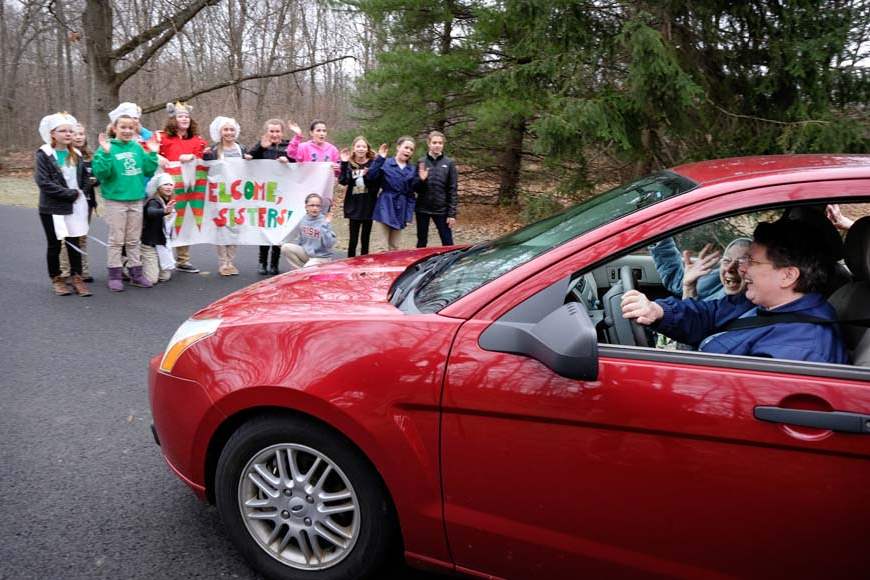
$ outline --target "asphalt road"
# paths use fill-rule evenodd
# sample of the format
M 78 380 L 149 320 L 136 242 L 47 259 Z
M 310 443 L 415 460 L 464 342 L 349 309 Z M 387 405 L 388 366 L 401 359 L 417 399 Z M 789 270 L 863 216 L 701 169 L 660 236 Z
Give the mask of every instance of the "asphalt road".
M 151 289 L 130 288 L 116 295 L 105 287 L 105 248 L 92 242 L 89 248 L 96 280 L 91 286 L 94 297 L 54 296 L 46 273 L 44 236 L 35 210 L 0 206 L 0 307 L 4 319 L 0 325 L 0 477 L 0 578 L 123 578 L 127 579 L 198 578 L 258 578 L 229 543 L 215 509 L 199 500 L 169 471 L 152 439 L 146 380 L 146 361 L 161 351 L 179 324 L 199 308 L 228 293 L 261 279 L 256 273 L 256 247 L 240 247 L 236 263 L 242 275 L 225 278 L 217 275 L 215 250 L 210 246 L 192 247 L 193 263 L 205 271 L 201 274 L 175 274 L 174 280 Z M 106 240 L 104 222 L 95 219 L 91 235 Z M 400 577 L 435 580 L 444 577 L 408 571 Z

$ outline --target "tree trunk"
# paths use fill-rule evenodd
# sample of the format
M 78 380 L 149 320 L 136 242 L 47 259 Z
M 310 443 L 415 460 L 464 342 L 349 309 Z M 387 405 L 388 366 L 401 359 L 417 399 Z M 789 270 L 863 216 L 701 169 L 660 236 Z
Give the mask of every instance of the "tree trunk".
M 117 83 L 112 58 L 112 44 L 113 36 L 111 3 L 97 0 L 88 0 L 82 16 L 83 28 L 86 32 L 87 63 L 89 72 L 88 98 L 89 104 L 89 127 L 91 142 L 96 142 L 96 133 L 103 131 L 108 121 L 108 113 L 119 103 L 119 87 Z
M 515 119 L 509 124 L 507 139 L 505 146 L 499 158 L 499 164 L 501 171 L 498 193 L 498 201 L 500 205 L 516 205 L 518 201 L 518 195 L 521 171 L 522 157 L 522 149 L 526 126 L 526 119 Z

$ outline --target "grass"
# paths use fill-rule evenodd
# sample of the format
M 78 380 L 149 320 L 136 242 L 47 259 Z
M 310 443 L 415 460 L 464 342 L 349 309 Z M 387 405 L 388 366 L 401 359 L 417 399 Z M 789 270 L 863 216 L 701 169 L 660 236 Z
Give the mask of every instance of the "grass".
M 38 190 L 32 178 L 14 177 L 0 177 L 0 204 L 22 207 L 36 208 L 38 204 Z

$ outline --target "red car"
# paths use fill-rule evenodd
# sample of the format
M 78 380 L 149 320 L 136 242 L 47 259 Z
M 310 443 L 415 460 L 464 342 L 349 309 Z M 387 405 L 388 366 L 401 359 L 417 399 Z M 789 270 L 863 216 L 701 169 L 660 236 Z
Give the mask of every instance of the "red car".
M 234 293 L 197 312 L 176 331 L 164 354 L 151 360 L 149 383 L 155 435 L 169 467 L 201 497 L 215 503 L 235 545 L 259 572 L 270 578 L 359 578 L 375 575 L 392 557 L 403 556 L 411 565 L 481 577 L 536 578 L 639 576 L 718 577 L 827 577 L 863 575 L 870 561 L 867 526 L 870 518 L 870 337 L 865 327 L 841 329 L 854 364 L 812 363 L 684 350 L 623 319 L 617 306 L 622 293 L 634 286 L 655 297 L 668 293 L 648 245 L 672 237 L 682 249 L 698 249 L 704 240 L 724 246 L 730 236 L 749 235 L 757 222 L 776 219 L 798 207 L 870 203 L 870 156 L 792 156 L 719 160 L 685 165 L 630 183 L 494 241 L 463 248 L 433 248 L 360 257 L 284 274 Z M 829 299 L 841 312 L 870 311 L 870 241 L 862 221 L 846 234 L 846 262 L 851 270 Z

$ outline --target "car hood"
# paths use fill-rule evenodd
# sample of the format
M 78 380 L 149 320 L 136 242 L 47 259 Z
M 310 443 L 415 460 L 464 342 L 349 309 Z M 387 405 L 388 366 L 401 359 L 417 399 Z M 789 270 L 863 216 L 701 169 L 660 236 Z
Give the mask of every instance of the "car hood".
M 446 248 L 427 248 L 358 257 L 302 269 L 273 277 L 235 292 L 198 311 L 193 318 L 220 318 L 227 322 L 263 322 L 267 319 L 340 317 L 398 315 L 400 311 L 388 302 L 387 296 L 392 283 L 410 265 L 430 255 L 443 252 Z

